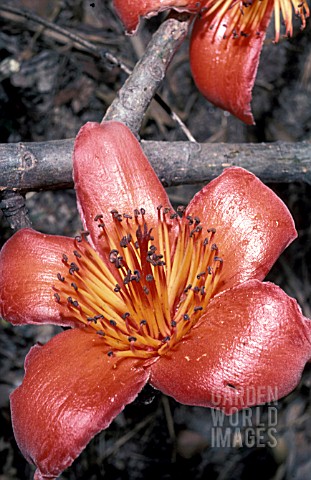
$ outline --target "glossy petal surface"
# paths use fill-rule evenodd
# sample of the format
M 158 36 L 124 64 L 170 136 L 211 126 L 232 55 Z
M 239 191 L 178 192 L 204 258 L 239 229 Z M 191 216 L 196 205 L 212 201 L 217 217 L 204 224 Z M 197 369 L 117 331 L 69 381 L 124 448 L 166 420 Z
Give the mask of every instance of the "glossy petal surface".
M 234 39 L 232 33 L 228 38 L 224 38 L 227 28 L 231 28 L 234 23 L 234 16 L 230 9 L 216 22 L 214 15 L 210 16 L 208 11 L 196 19 L 191 37 L 190 50 L 190 58 L 191 68 L 194 80 L 199 90 L 210 102 L 219 107 L 230 112 L 249 125 L 254 123 L 250 104 L 252 96 L 252 92 L 266 30 L 273 10 L 274 2 L 262 2 L 265 11 L 257 26 L 256 17 L 250 20 L 250 29 L 245 33 L 238 35 Z M 253 8 L 258 8 L 254 3 L 254 7 L 244 9 L 244 15 L 251 15 Z
M 199 217 L 203 226 L 209 228 L 217 228 L 214 240 L 219 249 L 218 255 L 224 260 L 221 278 L 217 287 L 218 292 L 250 279 L 263 279 L 286 246 L 297 236 L 293 220 L 286 206 L 274 193 L 252 174 L 243 169 L 233 166 L 207 185 L 193 198 L 186 210 L 185 216 L 189 214 Z
M 296 301 L 290 298 L 280 289 L 274 285 L 253 280 L 220 294 L 211 301 L 205 314 L 197 325 L 191 331 L 189 335 L 151 367 L 151 384 L 180 402 L 186 404 L 222 408 L 227 414 L 234 409 L 262 403 L 284 396 L 292 390 L 298 383 L 305 364 L 311 357 L 311 321 L 303 317 Z
M 159 180 L 144 154 L 137 140 L 126 126 L 117 122 L 107 122 L 102 124 L 88 123 L 82 127 L 76 139 L 74 150 L 74 177 L 79 209 L 85 228 L 90 231 L 94 245 L 99 252 L 107 254 L 109 249 L 105 243 L 105 236 L 99 237 L 102 233 L 94 219 L 99 214 L 103 215 L 102 220 L 105 224 L 106 230 L 111 240 L 118 246 L 120 239 L 116 233 L 110 210 L 117 209 L 119 213 L 133 214 L 133 210 L 142 208 L 146 210 L 145 218 L 148 223 L 149 228 L 156 226 L 158 219 L 157 205 L 171 206 L 166 193 Z
M 41 324 L 46 323 L 64 325 L 71 325 L 72 321 L 67 321 L 62 317 L 63 309 L 55 300 L 53 286 L 60 283 L 57 277 L 58 272 L 62 275 L 69 270 L 62 262 L 63 253 L 67 254 L 71 262 L 75 258 L 72 253 L 74 249 L 74 240 L 66 237 L 45 235 L 30 229 L 23 229 L 18 232 L 5 244 L 0 253 L 0 313 L 5 319 L 13 324 Z
M 106 428 L 127 403 L 131 402 L 146 383 L 148 375 L 135 360 L 127 359 L 115 364 L 115 360 L 109 358 L 103 348 L 102 340 L 98 335 L 77 329 L 63 332 L 55 337 L 43 347 L 39 346 L 33 347 L 27 357 L 25 364 L 26 374 L 22 385 L 14 391 L 11 397 L 11 405 L 14 433 L 18 444 L 25 457 L 37 466 L 37 478 L 55 478 L 73 462 L 93 436 L 102 429 Z
M 113 4 L 128 33 L 134 33 L 138 26 L 140 17 L 150 17 L 155 15 L 162 11 L 172 8 L 178 11 L 187 11 L 192 13 L 197 12 L 200 8 L 200 4 L 195 0 L 118 0 L 114 0 Z

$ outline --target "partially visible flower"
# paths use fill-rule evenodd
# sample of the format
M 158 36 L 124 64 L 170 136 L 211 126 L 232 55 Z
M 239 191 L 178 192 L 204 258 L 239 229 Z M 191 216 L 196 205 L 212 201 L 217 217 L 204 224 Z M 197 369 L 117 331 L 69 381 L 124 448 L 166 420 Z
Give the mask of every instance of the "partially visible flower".
M 291 36 L 293 32 L 292 20 L 293 10 L 301 19 L 301 28 L 305 27 L 306 19 L 309 15 L 309 8 L 306 1 L 294 0 L 206 0 L 200 1 L 174 0 L 157 0 L 153 1 L 129 0 L 114 0 L 115 8 L 129 33 L 134 33 L 137 29 L 140 17 L 148 17 L 156 14 L 161 11 L 173 8 L 178 11 L 186 11 L 196 15 L 190 43 L 190 60 L 193 77 L 198 88 L 205 97 L 211 102 L 236 116 L 247 124 L 253 124 L 254 120 L 251 111 L 250 103 L 261 51 L 267 28 L 273 12 L 275 20 L 275 42 L 279 41 L 281 28 L 280 16 L 284 19 L 286 36 Z
M 41 234 L 30 229 L 19 231 L 5 245 L 0 254 L 0 314 L 14 324 L 41 324 L 50 323 L 72 327 L 57 335 L 44 346 L 35 345 L 26 358 L 24 382 L 11 395 L 12 421 L 17 442 L 26 458 L 37 466 L 35 478 L 39 480 L 56 477 L 71 464 L 94 435 L 108 426 L 125 405 L 133 400 L 147 382 L 184 404 L 219 408 L 228 413 L 247 406 L 274 400 L 287 394 L 297 385 L 305 364 L 311 357 L 311 321 L 303 316 L 297 303 L 276 286 L 261 282 L 281 252 L 296 236 L 292 217 L 280 199 L 253 175 L 240 168 L 230 168 L 200 191 L 185 209 L 179 209 L 181 217 L 174 211 L 163 188 L 131 132 L 121 123 L 110 122 L 101 124 L 90 123 L 83 127 L 77 137 L 74 150 L 74 178 L 78 204 L 85 230 L 75 239 Z

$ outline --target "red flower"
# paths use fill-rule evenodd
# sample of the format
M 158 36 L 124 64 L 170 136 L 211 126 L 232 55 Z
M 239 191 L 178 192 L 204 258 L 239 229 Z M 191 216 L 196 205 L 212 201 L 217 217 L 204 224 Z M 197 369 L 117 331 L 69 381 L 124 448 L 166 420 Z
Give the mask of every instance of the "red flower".
M 214 104 L 230 112 L 249 125 L 254 123 L 250 105 L 254 83 L 262 47 L 268 25 L 273 12 L 275 13 L 275 41 L 279 41 L 280 31 L 280 11 L 284 19 L 286 36 L 292 36 L 292 10 L 301 17 L 303 29 L 309 14 L 309 8 L 306 1 L 294 0 L 205 0 L 201 1 L 173 0 L 114 0 L 114 5 L 128 32 L 133 33 L 137 28 L 141 16 L 149 17 L 161 11 L 173 8 L 178 11 L 186 11 L 197 15 L 192 32 L 190 46 L 190 60 L 193 77 L 198 88 L 207 99 Z
M 57 477 L 75 459 L 93 436 L 108 425 L 127 403 L 132 401 L 148 381 L 163 392 L 186 404 L 220 408 L 229 414 L 233 410 L 284 396 L 296 386 L 305 364 L 311 356 L 311 322 L 302 315 L 297 303 L 275 285 L 261 282 L 281 252 L 296 236 L 293 220 L 284 204 L 253 175 L 240 168 L 230 168 L 198 193 L 179 217 L 172 208 L 164 190 L 133 135 L 121 123 L 110 122 L 101 124 L 90 123 L 83 127 L 77 137 L 74 152 L 74 178 L 80 212 L 86 231 L 74 239 L 40 234 L 30 229 L 19 231 L 4 246 L 0 255 L 0 311 L 2 316 L 14 324 L 49 323 L 74 327 L 57 335 L 44 346 L 35 345 L 26 358 L 24 381 L 11 396 L 12 418 L 16 439 L 25 457 L 37 466 L 36 479 Z M 259 394 L 247 395 L 250 388 Z

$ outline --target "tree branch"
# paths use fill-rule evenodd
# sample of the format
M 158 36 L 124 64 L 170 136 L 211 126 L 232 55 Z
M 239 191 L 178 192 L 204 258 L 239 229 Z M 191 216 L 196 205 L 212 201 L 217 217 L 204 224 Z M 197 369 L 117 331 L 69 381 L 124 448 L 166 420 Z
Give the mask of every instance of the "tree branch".
M 224 168 L 235 165 L 240 166 L 254 173 L 265 182 L 286 182 L 301 181 L 311 184 L 311 144 L 307 142 L 288 143 L 280 142 L 269 144 L 201 144 L 190 142 L 164 142 L 142 141 L 142 147 L 161 181 L 166 186 L 207 182 L 221 173 Z M 73 188 L 72 175 L 72 152 L 74 139 L 66 140 L 35 143 L 0 144 L 0 191 L 11 190 L 22 192 L 68 188 Z
M 127 125 L 134 134 L 138 135 L 143 117 L 160 84 L 164 78 L 169 64 L 172 59 L 174 54 L 187 34 L 189 25 L 189 18 L 183 21 L 171 18 L 165 21 L 153 36 L 143 56 L 135 66 L 133 71 L 117 94 L 115 99 L 108 109 L 103 120 L 116 120 L 122 122 Z

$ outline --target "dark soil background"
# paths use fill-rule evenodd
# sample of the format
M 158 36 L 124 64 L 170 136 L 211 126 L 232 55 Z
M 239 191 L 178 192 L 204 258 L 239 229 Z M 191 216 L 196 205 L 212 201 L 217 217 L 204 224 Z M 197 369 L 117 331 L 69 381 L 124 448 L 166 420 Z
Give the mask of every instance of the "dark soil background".
M 300 384 L 292 394 L 278 402 L 277 446 L 271 448 L 266 438 L 261 446 L 245 446 L 245 425 L 239 416 L 240 432 L 230 446 L 216 447 L 212 445 L 211 436 L 213 424 L 211 410 L 184 406 L 150 388 L 146 388 L 132 405 L 127 406 L 108 429 L 95 437 L 69 470 L 63 473 L 62 479 L 77 479 L 138 480 L 148 478 L 168 479 L 249 480 L 308 480 L 311 476 L 311 367 L 306 368 Z M 77 49 L 71 41 L 23 17 L 5 14 L 0 10 L 0 142 L 41 141 L 74 137 L 81 125 L 88 121 L 100 121 L 126 77 L 120 68 L 94 59 L 89 52 Z M 196 139 L 201 142 L 311 141 L 311 21 L 302 34 L 296 20 L 294 37 L 274 45 L 272 28 L 265 43 L 253 95 L 253 111 L 257 126 L 247 127 L 231 116 L 207 103 L 196 90 L 190 74 L 186 41 L 176 54 L 160 93 L 169 106 L 180 116 Z M 27 7 L 37 14 L 80 35 L 103 49 L 111 52 L 128 66 L 133 67 L 163 16 L 143 23 L 136 37 L 124 37 L 122 25 L 113 12 L 110 1 L 70 0 L 16 0 L 8 3 L 21 8 Z M 34 470 L 23 458 L 14 440 L 10 421 L 9 394 L 22 381 L 24 357 L 35 342 L 46 342 L 59 330 L 54 327 L 13 327 L 0 319 L 0 480 L 31 480 Z M 290 295 L 297 298 L 306 316 L 311 317 L 310 291 L 311 231 L 311 186 L 299 183 L 270 185 L 282 198 L 293 214 L 300 236 L 280 258 L 268 278 L 278 284 Z M 80 223 L 76 208 L 74 191 L 29 193 L 27 203 L 34 228 L 47 233 L 73 236 L 80 230 Z M 186 140 L 182 131 L 159 105 L 153 102 L 146 115 L 141 130 L 141 138 L 157 140 Z M 181 204 L 190 198 L 200 186 L 181 186 L 169 190 L 173 202 Z M 12 234 L 4 219 L 0 217 L 1 244 Z M 260 421 L 268 429 L 268 406 L 262 406 Z M 8 2 L 1 0 L 0 7 Z

